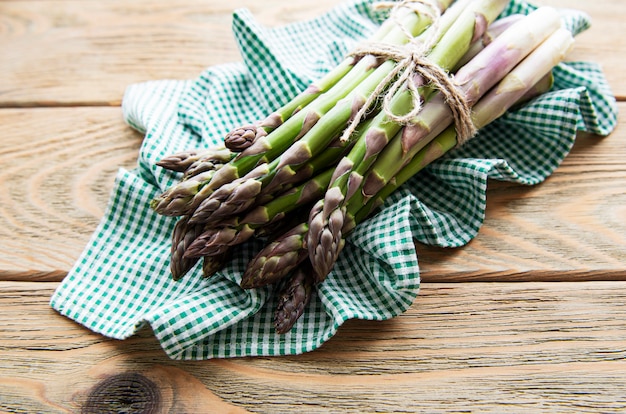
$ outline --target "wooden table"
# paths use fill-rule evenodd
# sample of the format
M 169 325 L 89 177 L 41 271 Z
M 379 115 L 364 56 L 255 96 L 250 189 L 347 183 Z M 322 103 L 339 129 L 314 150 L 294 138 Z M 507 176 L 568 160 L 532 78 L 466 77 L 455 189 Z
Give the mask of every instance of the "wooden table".
M 490 182 L 486 222 L 478 237 L 466 247 L 450 250 L 418 246 L 424 288 L 407 314 L 385 322 L 350 321 L 321 349 L 301 356 L 180 362 L 168 360 L 149 330 L 123 342 L 104 338 L 55 313 L 47 304 L 51 294 L 77 258 L 103 214 L 118 167 L 133 168 L 142 137 L 123 123 L 119 104 L 127 85 L 147 80 L 195 78 L 206 66 L 240 60 L 229 28 L 233 8 L 248 6 L 263 24 L 276 25 L 315 16 L 331 8 L 337 1 L 219 0 L 126 1 L 6 0 L 0 2 L 0 315 L 0 410 L 10 412 L 89 412 L 89 407 L 127 407 L 119 412 L 341 412 L 440 411 L 512 412 L 616 412 L 626 409 L 626 129 L 621 124 L 609 138 L 582 135 L 560 169 L 542 185 L 532 187 Z M 626 114 L 626 42 L 623 37 L 626 2 L 619 0 L 542 0 L 538 3 L 586 10 L 593 19 L 593 28 L 579 37 L 571 59 L 601 62 L 622 111 Z

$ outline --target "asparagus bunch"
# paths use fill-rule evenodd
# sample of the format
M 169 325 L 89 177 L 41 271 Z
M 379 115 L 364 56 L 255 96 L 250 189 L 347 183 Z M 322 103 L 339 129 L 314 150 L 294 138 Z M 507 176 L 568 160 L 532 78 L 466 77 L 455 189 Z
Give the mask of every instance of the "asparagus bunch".
M 311 228 L 315 222 L 315 231 L 310 231 L 308 237 L 309 251 L 316 271 L 322 279 L 330 272 L 343 246 L 342 226 L 336 225 L 350 220 L 347 205 L 352 197 L 364 195 L 366 199 L 375 196 L 428 141 L 427 136 L 434 138 L 453 121 L 451 109 L 440 94 L 423 106 L 419 114 L 405 127 L 394 122 L 382 111 L 378 116 L 379 122 L 361 137 L 350 153 L 339 163 L 333 182 L 323 200 L 331 205 L 318 209 L 310 218 Z M 473 106 L 479 99 L 560 26 L 559 14 L 553 8 L 541 8 L 513 25 L 456 72 L 455 77 L 459 92 L 463 95 L 468 105 Z M 395 102 L 407 104 L 400 92 Z M 401 135 L 393 138 L 401 130 Z M 405 111 L 411 108 L 398 108 Z
M 362 221 L 373 215 L 389 194 L 430 163 L 471 138 L 472 134 L 503 114 L 507 109 L 550 86 L 550 70 L 562 59 L 573 43 L 570 33 L 560 28 L 559 14 L 551 8 L 541 8 L 527 16 L 497 19 L 509 0 L 441 0 L 437 2 L 420 1 L 418 8 L 411 2 L 401 2 L 372 40 L 394 46 L 393 53 L 366 52 L 347 58 L 334 70 L 263 120 L 234 130 L 225 137 L 225 148 L 178 153 L 159 161 L 160 166 L 182 174 L 181 180 L 152 202 L 152 207 L 161 214 L 180 217 L 173 232 L 170 268 L 174 279 L 180 279 L 202 259 L 204 278 L 216 273 L 237 246 L 255 237 L 267 242 L 250 262 L 239 283 L 245 290 L 275 284 L 279 298 L 275 321 L 276 332 L 287 333 L 305 309 L 315 285 L 326 280 L 341 252 L 348 234 Z M 414 68 L 415 50 L 422 51 L 417 61 L 429 70 L 404 68 Z M 396 53 L 406 53 L 407 61 Z

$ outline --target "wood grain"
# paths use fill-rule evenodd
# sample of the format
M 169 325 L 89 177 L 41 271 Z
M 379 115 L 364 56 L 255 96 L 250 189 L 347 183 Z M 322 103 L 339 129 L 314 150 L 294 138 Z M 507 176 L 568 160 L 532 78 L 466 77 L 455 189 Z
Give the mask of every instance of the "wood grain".
M 238 412 L 245 409 L 254 412 L 284 412 L 295 410 L 310 412 L 501 412 L 505 410 L 515 412 L 617 412 L 626 409 L 626 289 L 626 282 L 562 283 L 497 283 L 425 284 L 413 306 L 404 314 L 388 322 L 349 321 L 319 350 L 299 356 L 175 362 L 165 356 L 148 329 L 125 341 L 105 339 L 54 313 L 47 305 L 55 283 L 0 282 L 0 379 L 0 408 L 23 412 L 78 412 L 98 384 L 119 374 L 143 376 L 158 388 L 162 412 Z
M 130 84 L 149 80 L 196 78 L 207 66 L 241 60 L 231 30 L 232 11 L 241 7 L 249 8 L 263 25 L 278 25 L 319 15 L 334 6 L 337 2 L 330 0 L 299 2 L 239 0 L 225 2 L 218 0 L 180 0 L 164 2 L 151 0 L 83 2 L 79 8 L 74 1 L 0 1 L 0 49 L 3 57 L 0 61 L 0 106 L 119 105 L 125 88 Z
M 206 67 L 226 62 L 241 61 L 231 31 L 231 13 L 238 7 L 248 7 L 262 24 L 274 26 L 318 16 L 338 4 L 332 0 L 309 0 L 301 2 L 238 0 L 225 3 L 218 0 L 181 0 L 162 2 L 152 0 L 84 2 L 78 8 L 72 0 L 21 1 L 7 0 L 0 2 L 0 74 L 0 107 L 29 106 L 118 105 L 127 86 L 133 83 L 157 79 L 193 79 Z M 622 69 L 622 58 L 626 53 L 626 43 L 614 40 L 621 38 L 623 18 L 626 13 L 626 3 L 619 0 L 586 1 L 582 0 L 539 0 L 535 3 L 574 8 L 587 12 L 595 23 L 591 29 L 578 37 L 576 48 L 570 59 L 595 61 L 601 64 L 616 95 L 626 98 L 626 74 Z
M 128 84 L 155 79 L 195 78 L 207 66 L 240 60 L 230 28 L 233 8 L 248 7 L 261 23 L 272 26 L 315 17 L 338 3 L 334 1 L 235 0 L 227 3 L 216 0 L 115 0 L 80 2 L 69 0 L 0 0 L 0 261 L 0 412 L 54 413 L 103 412 L 114 407 L 125 413 L 147 407 L 158 413 L 327 412 L 515 412 L 626 412 L 626 128 L 626 104 L 620 102 L 620 126 L 608 139 L 582 135 L 562 166 L 543 184 L 531 187 L 493 182 L 489 184 L 486 222 L 476 239 L 461 249 L 442 249 L 417 245 L 424 288 L 407 313 L 386 322 L 348 321 L 331 340 L 316 351 L 298 356 L 181 362 L 168 359 L 148 327 L 124 342 L 105 338 L 53 312 L 48 303 L 54 289 L 69 270 L 102 218 L 118 168 L 134 168 L 142 137 L 123 123 L 119 103 Z M 593 28 L 579 36 L 570 60 L 599 61 L 619 101 L 626 100 L 625 43 L 621 36 L 626 3 L 620 0 L 533 0 L 537 3 L 584 10 L 592 17 Z
M 134 168 L 142 136 L 123 123 L 120 108 L 0 109 L 0 163 L 3 167 L 0 171 L 0 279 L 60 280 L 72 266 L 98 224 L 106 207 L 116 173 L 119 168 Z
M 544 183 L 531 187 L 493 182 L 489 184 L 486 221 L 477 238 L 462 248 L 446 249 L 418 246 L 421 270 L 424 281 L 607 280 L 626 280 L 626 164 L 626 131 L 622 126 L 626 116 L 626 106 L 620 104 L 621 114 L 618 129 L 608 138 L 582 135 L 562 166 Z M 117 169 L 134 167 L 142 137 L 123 123 L 119 108 L 50 108 L 46 109 L 0 109 L 0 136 L 6 137 L 0 144 L 0 162 L 4 167 L 0 172 L 0 280 L 61 280 L 73 264 L 94 231 L 104 211 Z

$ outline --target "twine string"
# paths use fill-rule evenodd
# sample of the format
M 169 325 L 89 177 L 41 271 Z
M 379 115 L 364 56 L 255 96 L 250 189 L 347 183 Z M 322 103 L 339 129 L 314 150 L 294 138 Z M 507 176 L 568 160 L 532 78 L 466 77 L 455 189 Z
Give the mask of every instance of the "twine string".
M 370 95 L 343 132 L 341 140 L 347 141 L 378 99 L 383 95 L 382 110 L 390 120 L 404 126 L 409 125 L 422 109 L 422 100 L 419 90 L 420 86 L 428 84 L 442 93 L 444 100 L 451 110 L 456 128 L 458 146 L 462 144 L 476 134 L 476 129 L 471 118 L 471 108 L 450 75 L 438 65 L 430 61 L 426 55 L 434 47 L 440 36 L 440 28 L 439 24 L 441 13 L 433 0 L 404 0 L 399 2 L 382 2 L 377 4 L 377 8 L 391 8 L 390 16 L 409 40 L 405 45 L 400 46 L 379 42 L 367 42 L 356 47 L 349 55 L 354 56 L 362 56 L 369 55 L 395 61 L 396 65 L 381 81 Z M 406 9 L 425 16 L 431 20 L 431 25 L 423 35 L 416 37 L 400 21 L 401 10 Z M 405 84 L 410 94 L 412 107 L 406 114 L 398 115 L 392 112 L 392 98 Z

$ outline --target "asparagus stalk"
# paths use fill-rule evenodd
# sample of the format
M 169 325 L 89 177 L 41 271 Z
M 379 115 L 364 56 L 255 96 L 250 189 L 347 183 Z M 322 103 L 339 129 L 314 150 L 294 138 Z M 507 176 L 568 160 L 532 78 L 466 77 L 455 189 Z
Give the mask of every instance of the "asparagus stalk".
M 202 231 L 202 227 L 189 225 L 186 216 L 177 221 L 173 232 L 170 259 L 170 270 L 174 280 L 178 280 L 184 276 L 197 262 L 199 258 L 192 258 L 184 257 L 184 253 L 188 247 Z
M 197 160 L 190 165 L 183 173 L 182 180 L 187 180 L 200 174 L 209 171 L 216 170 L 220 168 L 234 157 L 234 153 L 230 152 L 226 153 L 225 151 L 222 157 L 218 158 L 214 156 L 206 157 L 202 157 Z
M 224 148 L 216 147 L 198 151 L 193 150 L 181 152 L 171 155 L 160 160 L 157 165 L 170 170 L 183 173 L 182 180 L 151 201 L 151 206 L 157 213 L 169 216 L 180 216 L 189 212 L 195 205 L 194 199 L 205 185 L 209 182 L 216 170 L 232 159 L 233 153 Z
M 305 163 L 295 166 L 290 166 L 286 168 L 278 169 L 278 159 L 274 160 L 273 164 L 273 172 L 262 178 L 262 190 L 259 195 L 260 199 L 272 197 L 272 194 L 276 194 L 289 188 L 292 184 L 304 181 L 320 171 L 335 165 L 339 160 L 351 146 L 349 142 L 346 142 L 337 137 L 328 146 L 325 150 Z M 363 127 L 366 127 L 367 122 L 364 122 Z
M 201 150 L 189 150 L 176 153 L 165 157 L 159 160 L 156 165 L 169 170 L 177 172 L 184 172 L 190 168 L 195 163 L 202 160 L 218 163 L 222 163 L 229 162 L 232 158 L 229 150 L 220 146 Z
M 150 205 L 153 210 L 158 213 L 167 216 L 182 216 L 193 210 L 194 206 L 198 203 L 198 199 L 203 199 L 206 185 L 214 174 L 216 170 L 210 170 L 189 178 L 176 184 L 168 189 L 156 198 L 150 201 Z
M 554 83 L 554 76 L 551 70 L 549 73 L 539 80 L 539 82 L 529 89 L 519 100 L 512 108 L 509 108 L 509 110 L 514 109 L 516 106 L 521 105 L 540 95 L 549 91 L 552 87 Z
M 237 152 L 242 152 L 248 148 L 261 138 L 266 136 L 284 123 L 292 116 L 304 109 L 312 102 L 325 92 L 327 92 L 344 78 L 355 66 L 358 60 L 353 58 L 348 58 L 337 66 L 323 78 L 310 85 L 293 99 L 284 106 L 273 112 L 263 120 L 253 124 L 249 124 L 238 127 L 228 133 L 224 138 L 225 146 L 232 151 Z
M 491 24 L 480 38 L 472 44 L 466 54 L 458 62 L 452 72 L 457 72 L 460 68 L 464 66 L 496 38 L 513 25 L 525 17 L 525 15 L 519 14 L 512 14 L 498 19 Z
M 248 264 L 240 282 L 240 286 L 245 289 L 255 288 L 265 286 L 276 282 L 284 277 L 288 274 L 307 258 L 307 251 L 304 246 L 306 235 L 308 231 L 308 224 L 304 222 L 295 226 L 291 229 L 265 246 Z
M 258 178 L 266 176 L 270 171 L 272 167 L 270 164 L 264 163 L 254 169 L 244 177 L 236 179 L 229 183 L 226 183 L 214 191 L 199 203 L 191 214 L 190 222 L 195 223 L 209 224 L 213 221 L 232 215 L 236 212 L 242 211 L 248 208 L 255 200 L 261 189 L 262 183 Z
M 246 214 L 242 221 L 254 227 L 260 227 L 271 223 L 281 219 L 288 213 L 299 207 L 307 204 L 318 199 L 323 196 L 330 182 L 334 169 L 330 168 L 315 176 L 315 177 L 293 188 L 288 190 L 266 204 L 256 207 Z
M 200 234 L 196 235 L 195 239 L 189 244 L 184 252 L 183 257 L 189 259 L 210 256 L 218 256 L 224 254 L 233 246 L 244 243 L 254 235 L 254 229 L 246 225 L 239 225 L 237 218 L 233 218 L 219 227 L 214 227 L 210 226 L 206 227 L 200 226 L 202 230 Z
M 213 275 L 222 268 L 227 261 L 231 259 L 232 253 L 231 249 L 225 251 L 218 255 L 206 256 L 203 258 L 202 269 L 202 277 L 207 278 Z
M 309 261 L 304 261 L 285 281 L 279 293 L 279 297 L 277 307 L 275 311 L 274 322 L 275 329 L 278 334 L 284 334 L 291 330 L 295 323 L 303 313 L 305 308 L 310 301 L 314 288 L 314 273 L 311 265 Z
M 246 124 L 238 127 L 226 134 L 224 138 L 224 143 L 227 148 L 234 152 L 241 152 L 250 146 L 258 137 L 267 135 L 267 130 L 259 124 Z

